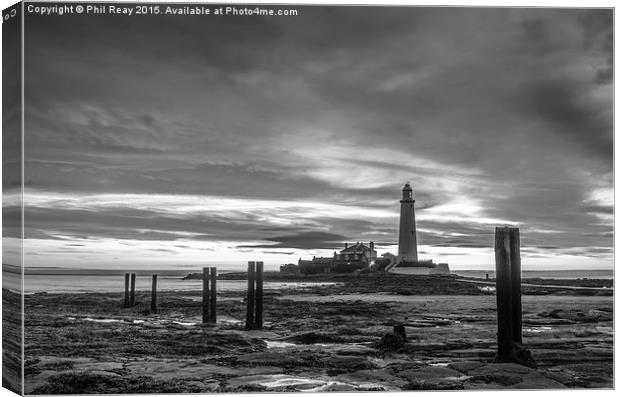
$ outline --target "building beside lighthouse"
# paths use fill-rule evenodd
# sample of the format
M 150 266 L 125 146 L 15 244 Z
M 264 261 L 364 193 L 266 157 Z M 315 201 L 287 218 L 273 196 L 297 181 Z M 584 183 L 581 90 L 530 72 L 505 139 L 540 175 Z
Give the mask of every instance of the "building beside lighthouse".
M 414 206 L 415 202 L 413 198 L 413 190 L 408 182 L 407 182 L 402 190 L 402 198 L 400 202 L 400 224 L 399 231 L 398 260 L 402 263 L 414 263 L 418 262 L 416 224 L 415 219 L 415 210 Z
M 374 242 L 371 241 L 368 245 L 358 241 L 357 243 L 349 245 L 348 243 L 344 243 L 344 249 L 340 253 L 334 252 L 332 257 L 313 257 L 312 260 L 303 260 L 300 258 L 297 265 L 300 273 L 307 274 L 330 273 L 350 273 L 368 268 L 374 263 L 377 258 L 377 252 L 374 248 Z M 280 272 L 284 272 L 284 267 Z

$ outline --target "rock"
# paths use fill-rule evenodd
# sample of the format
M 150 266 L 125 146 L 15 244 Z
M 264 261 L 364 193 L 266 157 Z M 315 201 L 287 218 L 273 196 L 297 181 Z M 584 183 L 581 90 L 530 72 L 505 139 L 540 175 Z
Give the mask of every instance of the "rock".
M 461 362 L 457 362 L 448 364 L 447 368 L 453 369 L 462 373 L 467 374 L 472 370 L 481 366 L 485 365 L 485 363 L 474 361 L 465 361 Z
M 605 321 L 612 321 L 614 317 L 612 313 L 596 309 L 589 310 L 585 312 L 581 310 L 571 310 L 555 309 L 548 312 L 543 312 L 539 314 L 539 316 L 548 317 L 555 319 L 562 319 L 580 323 L 593 323 Z
M 464 389 L 464 385 L 460 382 L 452 380 L 453 381 L 437 381 L 439 382 L 431 381 L 421 381 L 415 380 L 408 383 L 402 390 L 431 390 L 435 391 L 450 390 L 460 390 Z
M 342 342 L 342 338 L 337 334 L 333 334 L 314 332 L 302 332 L 304 333 L 295 334 L 288 337 L 284 339 L 286 340 L 293 341 L 297 343 L 304 344 L 329 343 L 333 343 Z
M 194 380 L 186 381 L 185 384 L 190 388 L 195 388 L 200 390 L 203 392 L 216 392 L 220 388 L 220 384 L 216 380 L 208 379 L 210 380 L 200 381 Z
M 586 377 L 580 377 L 575 380 L 576 384 L 581 387 L 594 388 L 606 388 L 610 389 L 613 388 L 613 378 L 607 378 L 600 376 L 588 376 Z
M 399 325 L 394 326 L 394 333 L 398 334 L 402 336 L 404 340 L 407 340 L 406 332 L 405 327 L 403 324 L 399 324 Z
M 253 353 L 237 357 L 237 362 L 242 365 L 263 366 L 294 367 L 304 366 L 307 361 L 297 355 L 274 352 L 262 352 L 260 353 Z
M 383 350 L 392 351 L 396 351 L 404 347 L 406 340 L 400 333 L 390 332 L 382 337 L 380 341 L 378 342 L 377 347 Z
M 403 387 L 403 390 L 456 390 L 463 389 L 463 381 L 468 377 L 459 372 L 445 367 L 427 366 L 416 368 L 398 372 L 396 375 L 401 378 L 407 380 L 408 383 Z
M 568 374 L 558 371 L 552 371 L 548 370 L 544 372 L 544 376 L 551 379 L 556 381 L 568 387 L 573 387 L 573 389 L 576 385 L 573 377 Z
M 346 382 L 358 383 L 361 382 L 372 382 L 380 385 L 387 389 L 394 389 L 398 390 L 407 384 L 407 381 L 394 375 L 389 371 L 385 369 L 375 369 L 371 370 L 363 370 L 345 374 L 340 376 L 339 378 Z
M 364 356 L 331 356 L 320 359 L 320 363 L 323 368 L 329 368 L 328 373 L 330 375 L 335 375 L 343 373 L 350 372 L 357 370 L 372 369 L 376 368 L 376 365 L 371 362 Z
M 494 363 L 481 366 L 467 371 L 471 378 L 465 381 L 467 388 L 480 388 L 480 384 L 495 386 L 499 388 L 522 389 L 550 389 L 565 388 L 564 385 L 543 375 L 536 370 L 531 368 L 513 363 Z
M 521 376 L 536 372 L 536 370 L 528 367 L 513 363 L 490 363 L 473 369 L 469 371 L 468 375 L 474 376 L 478 375 L 497 374 L 513 374 Z
M 410 369 L 398 372 L 396 375 L 409 381 L 422 381 L 427 382 L 431 380 L 452 380 L 463 377 L 463 374 L 455 370 L 445 367 L 426 366 L 414 369 Z

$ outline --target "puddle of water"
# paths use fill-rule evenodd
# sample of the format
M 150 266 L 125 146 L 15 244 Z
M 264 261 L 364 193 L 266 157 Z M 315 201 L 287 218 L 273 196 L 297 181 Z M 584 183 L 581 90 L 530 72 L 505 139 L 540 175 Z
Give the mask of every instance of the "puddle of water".
M 270 375 L 258 375 L 244 376 L 237 378 L 233 378 L 231 382 L 239 385 L 246 384 L 257 384 L 271 389 L 275 388 L 292 387 L 300 391 L 314 388 L 325 384 L 326 382 L 321 380 L 298 376 L 295 376 L 283 374 L 274 374 Z
M 101 318 L 97 318 L 85 317 L 79 318 L 68 316 L 70 317 L 65 317 L 69 320 L 74 321 L 84 321 L 100 323 L 119 323 L 124 322 L 136 324 L 140 324 L 145 323 L 145 320 L 136 319 L 134 320 L 123 319 Z
M 604 334 L 610 335 L 614 335 L 613 327 L 601 326 L 596 326 L 597 333 L 598 332 Z
M 385 388 L 381 385 L 370 383 L 364 383 L 354 384 L 337 381 L 330 381 L 325 384 L 311 389 L 301 391 L 306 392 L 340 392 L 347 391 L 352 392 L 358 390 L 385 390 Z
M 82 319 L 85 321 L 87 321 L 101 323 L 111 323 L 122 322 L 125 320 L 117 319 L 95 319 L 93 318 L 87 317 Z
M 269 389 L 274 389 L 287 387 L 291 387 L 300 392 L 340 391 L 354 391 L 357 389 L 385 389 L 386 387 L 382 385 L 368 382 L 353 383 L 338 381 L 330 378 L 324 379 L 310 378 L 299 376 L 294 376 L 283 374 L 275 374 L 271 375 L 263 375 L 244 377 L 243 383 L 251 383 L 260 385 Z M 238 378 L 239 382 L 243 379 Z
M 314 346 L 326 347 L 337 348 L 352 348 L 364 346 L 364 344 L 362 343 L 315 343 Z
M 333 350 L 346 351 L 361 351 L 365 350 L 369 348 L 368 343 L 326 343 L 304 344 L 298 344 L 289 342 L 268 340 L 263 340 L 267 343 L 267 348 L 295 348 L 303 350 L 329 349 Z
M 175 321 L 171 321 L 172 323 L 184 326 L 194 326 L 198 324 L 194 322 L 185 322 Z
M 368 357 L 367 359 L 378 367 L 380 368 L 384 368 L 391 364 L 408 363 L 416 362 L 418 361 L 402 358 L 384 358 L 372 357 Z
M 294 347 L 298 347 L 300 346 L 293 343 L 278 341 L 273 341 L 265 340 L 268 349 L 271 348 L 283 348 Z
M 275 374 L 273 378 L 275 379 L 257 382 L 257 383 L 265 387 L 270 388 L 276 388 L 280 387 L 293 386 L 298 388 L 307 389 L 308 386 L 315 387 L 319 384 L 324 384 L 325 382 L 307 378 L 296 377 L 292 377 L 285 375 L 280 375 L 277 379 Z
M 244 323 L 244 321 L 230 317 L 221 317 L 217 319 L 217 323 L 226 324 L 239 324 Z
M 131 324 L 145 324 L 148 320 L 138 319 L 116 319 L 83 317 L 79 318 L 73 317 L 65 317 L 69 320 L 74 321 L 86 321 L 100 323 L 121 323 L 123 322 Z M 171 323 L 184 326 L 195 326 L 199 323 L 195 322 L 191 322 L 172 320 L 161 320 L 149 320 L 150 324 L 158 323 L 159 324 L 167 324 Z M 239 324 L 243 321 L 229 317 L 224 317 L 219 319 L 218 318 L 218 323 L 225 324 Z
M 550 331 L 554 328 L 547 326 L 542 326 L 538 327 L 529 327 L 523 328 L 523 331 L 534 333 L 542 333 L 548 331 Z

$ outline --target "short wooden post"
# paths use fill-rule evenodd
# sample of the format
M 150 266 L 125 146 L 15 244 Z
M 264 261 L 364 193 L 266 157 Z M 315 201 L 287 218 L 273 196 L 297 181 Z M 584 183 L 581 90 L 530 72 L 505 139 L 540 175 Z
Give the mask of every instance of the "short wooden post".
M 129 273 L 125 273 L 125 289 L 123 306 L 124 308 L 128 308 L 130 303 L 129 291 L 130 285 L 130 275 Z
M 130 305 L 132 308 L 135 304 L 135 289 L 136 275 L 137 274 L 133 273 L 131 275 L 131 282 L 130 301 Z
M 255 293 L 254 289 L 255 275 L 255 261 L 248 261 L 248 283 L 246 316 L 246 320 L 245 329 L 252 329 L 254 324 L 254 299 Z
M 153 274 L 152 277 L 152 281 L 151 302 L 151 313 L 154 313 L 153 314 L 157 313 L 157 274 Z
M 515 349 L 521 347 L 522 340 L 521 325 L 521 314 L 520 255 L 519 228 L 497 227 L 495 234 L 496 285 L 498 332 L 498 347 L 497 362 L 516 362 Z
M 207 323 L 209 320 L 209 307 L 210 309 L 209 300 L 210 295 L 209 288 L 209 267 L 203 267 L 202 272 L 202 281 L 203 285 L 202 298 L 202 323 Z
M 217 297 L 216 281 L 217 275 L 216 267 L 211 267 L 210 270 L 211 295 L 210 296 L 210 323 L 216 323 L 217 321 L 216 315 Z
M 255 327 L 258 329 L 262 329 L 263 325 L 263 263 L 264 262 L 260 261 L 256 263 L 256 285 L 255 298 L 256 302 L 255 321 Z

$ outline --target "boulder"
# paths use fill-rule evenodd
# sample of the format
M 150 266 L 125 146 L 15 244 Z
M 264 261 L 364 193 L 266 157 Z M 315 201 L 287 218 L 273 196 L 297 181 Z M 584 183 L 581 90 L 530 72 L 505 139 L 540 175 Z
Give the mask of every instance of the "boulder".
M 406 342 L 406 338 L 407 337 L 403 336 L 404 330 L 404 325 L 402 328 L 402 333 L 398 332 L 392 332 L 385 334 L 377 344 L 377 348 L 388 351 L 397 351 L 404 347 Z
M 552 389 L 565 388 L 565 386 L 557 381 L 544 376 L 536 370 L 528 367 L 513 363 L 494 363 L 477 367 L 467 371 L 471 378 L 466 381 L 467 386 L 475 388 L 480 388 L 480 383 L 499 388 L 522 389 Z
M 403 324 L 399 324 L 399 325 L 394 326 L 394 333 L 398 334 L 402 336 L 404 340 L 407 340 L 406 332 L 405 327 Z

